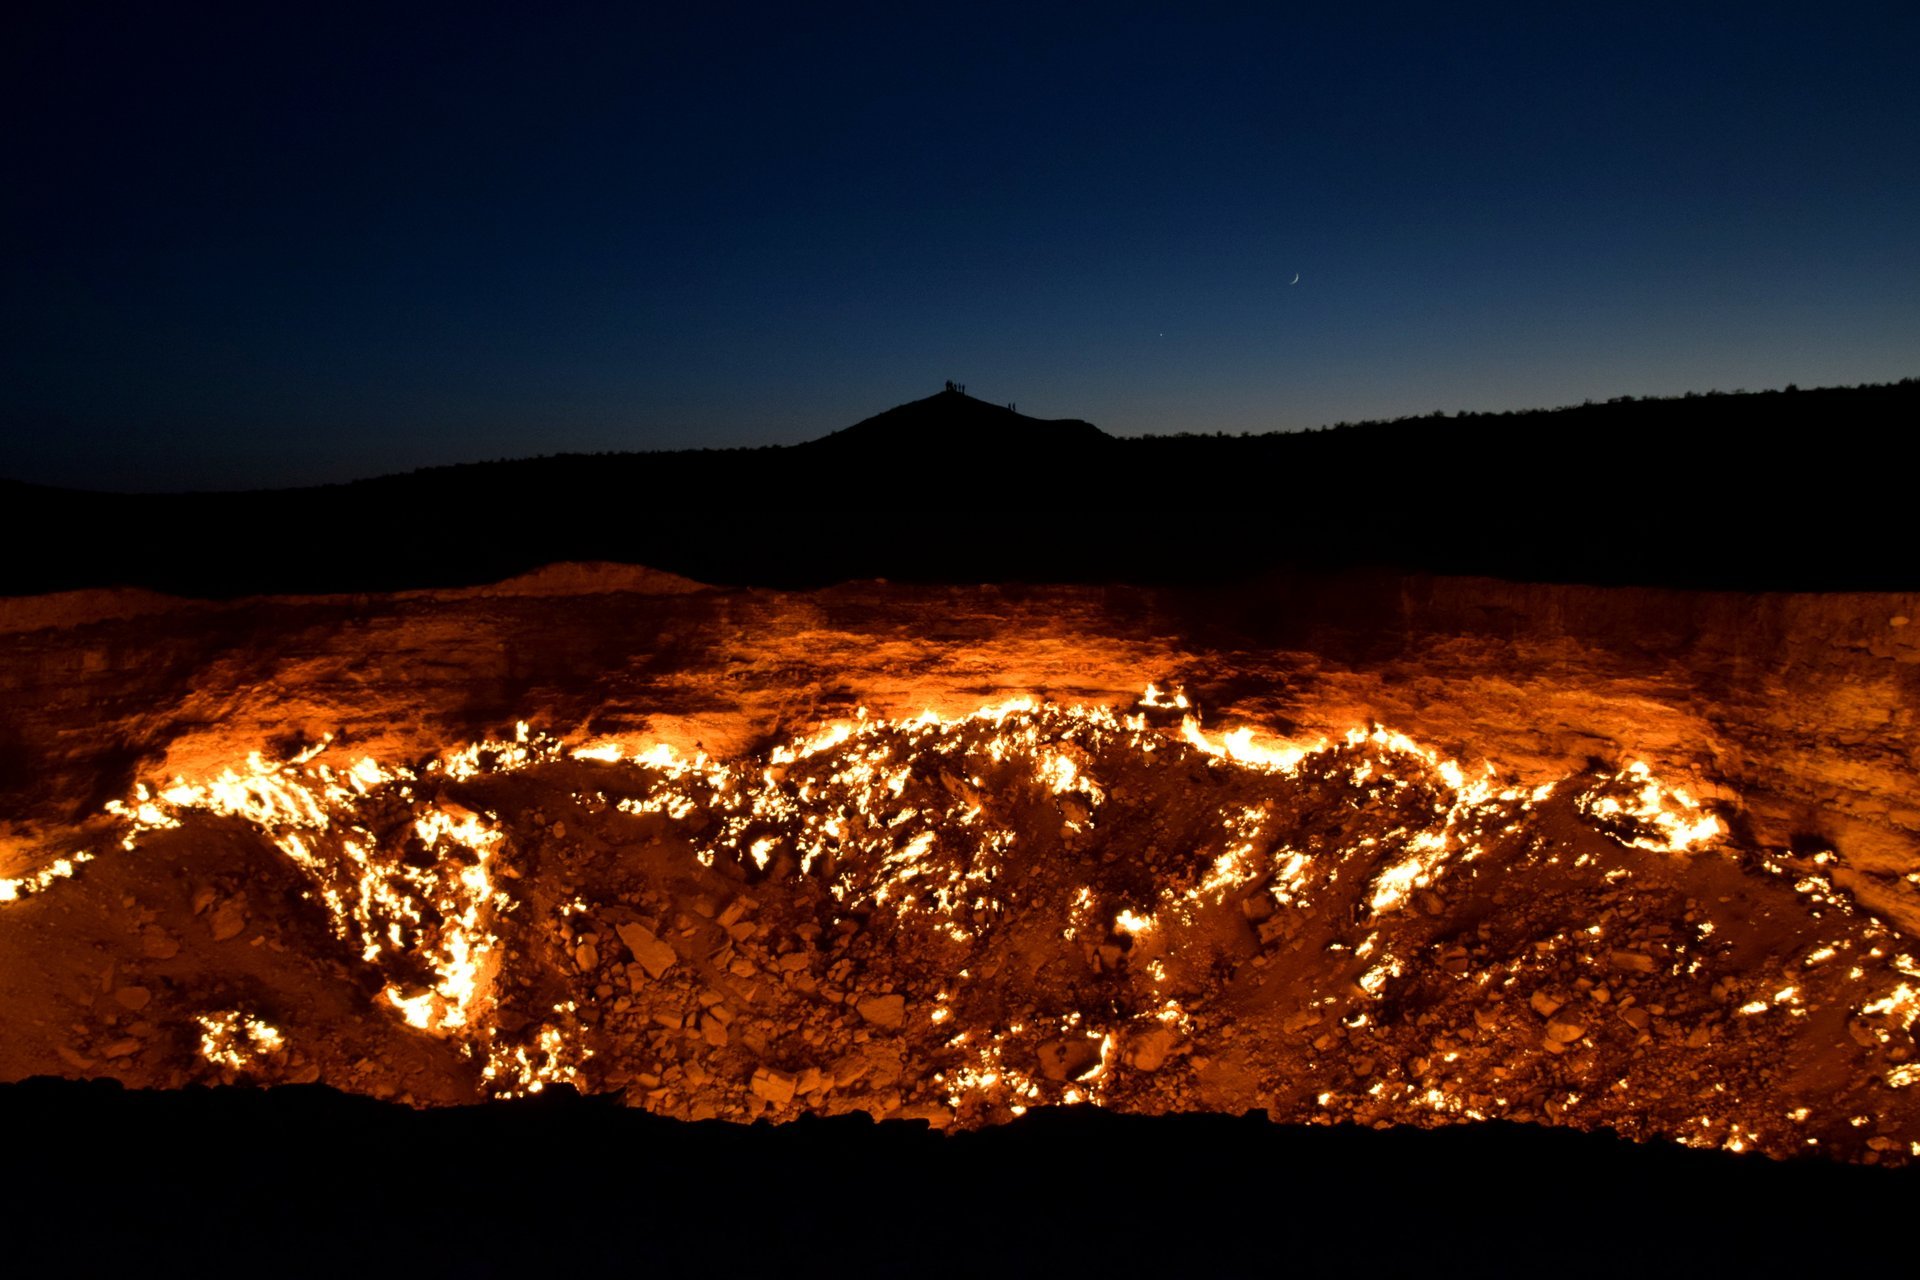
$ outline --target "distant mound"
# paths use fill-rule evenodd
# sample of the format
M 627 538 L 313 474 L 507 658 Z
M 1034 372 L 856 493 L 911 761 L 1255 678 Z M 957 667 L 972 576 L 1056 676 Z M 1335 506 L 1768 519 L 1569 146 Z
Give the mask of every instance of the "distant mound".
M 679 595 L 709 590 L 708 586 L 683 576 L 629 564 L 597 561 L 556 563 L 491 584 L 452 590 L 429 590 L 418 593 L 447 599 L 569 596 L 609 594 Z
M 1037 456 L 1052 459 L 1082 451 L 1102 450 L 1117 442 L 1091 423 L 1078 419 L 1040 419 L 1021 414 L 1011 407 L 986 403 L 955 389 L 895 407 L 800 447 L 811 452 L 894 463 L 920 459 L 949 462 L 971 459 L 1003 464 Z

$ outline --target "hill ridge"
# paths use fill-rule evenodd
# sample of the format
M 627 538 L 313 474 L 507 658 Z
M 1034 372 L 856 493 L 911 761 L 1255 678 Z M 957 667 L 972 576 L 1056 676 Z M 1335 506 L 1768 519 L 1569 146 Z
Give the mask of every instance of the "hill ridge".
M 803 445 L 753 450 L 554 457 L 436 469 L 301 490 L 122 495 L 11 484 L 0 490 L 0 537 L 21 550 L 0 569 L 3 596 L 122 585 L 200 597 L 456 588 L 495 582 L 562 560 L 634 563 L 716 586 L 816 587 L 847 580 L 1205 585 L 1282 572 L 1374 569 L 1529 581 L 1743 590 L 1908 590 L 1917 586 L 1903 473 L 1882 460 L 1920 414 L 1920 380 L 1869 387 L 1609 403 L 1551 412 L 1416 419 L 1299 434 L 1114 437 L 1079 419 L 1039 420 L 953 392 L 910 402 Z
M 817 450 L 872 449 L 890 453 L 920 450 L 943 445 L 960 446 L 976 452 L 983 446 L 1048 451 L 1098 447 L 1114 442 L 1116 438 L 1080 418 L 1042 419 L 1019 413 L 1013 404 L 990 404 L 951 387 L 922 399 L 907 402 L 795 447 Z

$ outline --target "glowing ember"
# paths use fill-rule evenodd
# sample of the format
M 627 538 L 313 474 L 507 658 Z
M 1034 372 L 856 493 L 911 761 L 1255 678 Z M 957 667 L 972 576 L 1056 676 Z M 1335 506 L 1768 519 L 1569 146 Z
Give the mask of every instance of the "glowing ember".
M 249 1070 L 262 1058 L 281 1053 L 285 1047 L 285 1039 L 279 1030 L 263 1020 L 235 1011 L 228 1011 L 216 1014 L 202 1015 L 195 1019 L 202 1029 L 199 1048 L 202 1058 L 209 1063 L 237 1072 Z

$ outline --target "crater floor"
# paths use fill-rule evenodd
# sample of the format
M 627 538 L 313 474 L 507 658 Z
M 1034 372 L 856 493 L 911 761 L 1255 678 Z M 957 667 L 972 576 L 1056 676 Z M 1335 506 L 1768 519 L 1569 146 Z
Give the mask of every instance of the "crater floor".
M 1209 715 L 1184 679 L 1210 657 L 1176 628 L 1077 648 L 1060 617 L 970 640 L 965 621 L 925 613 L 893 659 L 845 663 L 825 699 L 823 657 L 852 627 L 794 643 L 791 602 L 754 606 L 784 621 L 791 682 L 812 692 L 763 733 L 681 698 L 656 722 L 633 712 L 635 662 L 608 668 L 595 688 L 521 690 L 529 716 L 464 739 L 389 677 L 356 718 L 333 719 L 310 656 L 281 653 L 290 677 L 258 685 L 235 674 L 284 635 L 296 612 L 338 605 L 273 604 L 283 627 L 202 664 L 135 714 L 96 700 L 87 714 L 128 749 L 114 763 L 95 741 L 20 791 L 0 868 L 0 1075 L 110 1076 L 137 1085 L 320 1082 L 424 1107 L 537 1092 L 559 1081 L 663 1115 L 738 1120 L 861 1111 L 942 1127 L 989 1126 L 1039 1106 L 1087 1104 L 1127 1113 L 1252 1110 L 1286 1121 L 1427 1126 L 1493 1118 L 1611 1130 L 1703 1147 L 1892 1164 L 1920 1157 L 1920 948 L 1902 927 L 1855 898 L 1841 841 L 1769 841 L 1738 790 L 1675 754 L 1664 730 L 1698 709 L 1648 698 L 1646 673 L 1584 663 L 1584 695 L 1616 715 L 1638 698 L 1659 727 L 1644 757 L 1460 750 L 1464 714 L 1428 712 L 1423 725 L 1382 724 L 1356 690 L 1381 678 L 1377 662 L 1299 652 L 1260 692 L 1243 657 L 1212 660 L 1241 681 L 1238 709 Z M 623 609 L 672 618 L 679 589 L 619 603 L 545 600 L 551 627 L 604 628 Z M 52 631 L 111 650 L 136 624 L 56 618 Z M 161 609 L 178 637 L 231 625 L 234 609 Z M 938 647 L 948 671 L 913 712 L 913 663 Z M 716 679 L 712 654 L 654 668 L 652 679 Z M 1075 690 L 1008 672 L 1089 662 Z M 392 667 L 376 617 L 357 640 L 371 666 Z M 772 643 L 764 621 L 734 629 L 740 651 Z M 47 629 L 14 639 L 16 673 Z M 1423 642 L 1457 656 L 1470 637 Z M 226 698 L 231 714 L 180 714 Z

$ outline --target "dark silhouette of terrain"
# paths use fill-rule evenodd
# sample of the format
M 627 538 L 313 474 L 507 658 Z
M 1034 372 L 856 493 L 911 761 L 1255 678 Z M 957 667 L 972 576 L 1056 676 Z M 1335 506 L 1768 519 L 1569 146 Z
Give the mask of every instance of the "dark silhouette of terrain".
M 970 398 L 962 392 L 947 391 L 930 398 L 901 405 L 799 447 L 809 458 L 826 457 L 845 464 L 864 466 L 873 461 L 912 464 L 937 461 L 944 450 L 950 467 L 955 460 L 950 450 L 958 443 L 964 456 L 979 459 L 1062 455 L 1106 449 L 1117 442 L 1095 426 L 1079 419 L 1044 420 L 1021 415 L 1011 409 Z
M 521 1274 L 615 1263 L 686 1272 L 1055 1276 L 1089 1268 L 1217 1275 L 1229 1263 L 1276 1274 L 1306 1267 L 1574 1275 L 1831 1267 L 1837 1249 L 1857 1265 L 1902 1262 L 1916 1173 L 1627 1144 L 1609 1136 L 1495 1122 L 1430 1130 L 1274 1126 L 1259 1116 L 1117 1116 L 1089 1108 L 1039 1111 L 1001 1128 L 947 1137 L 910 1122 L 871 1123 L 863 1114 L 773 1127 L 671 1121 L 558 1090 L 531 1100 L 420 1112 L 312 1087 L 137 1092 L 106 1082 L 32 1081 L 0 1087 L 10 1259 L 33 1274 L 45 1262 L 67 1275 L 116 1273 L 133 1256 L 149 1271 L 270 1266 L 275 1274 Z
M 479 584 L 564 559 L 639 563 L 715 583 L 805 588 L 851 579 L 1214 584 L 1274 573 L 1376 568 L 1545 581 L 1732 589 L 1910 589 L 1920 585 L 1920 565 L 1911 558 L 1906 470 L 1895 464 L 1920 413 L 1920 379 L 1890 385 L 1609 402 L 1557 410 L 1410 418 L 1300 433 L 1114 438 L 1079 420 L 1040 421 L 949 389 L 806 444 L 766 449 L 559 456 L 443 467 L 341 485 L 243 493 L 112 495 L 0 482 L 0 533 L 10 551 L 0 571 L 0 595 L 103 586 L 138 586 L 191 595 L 363 591 Z

